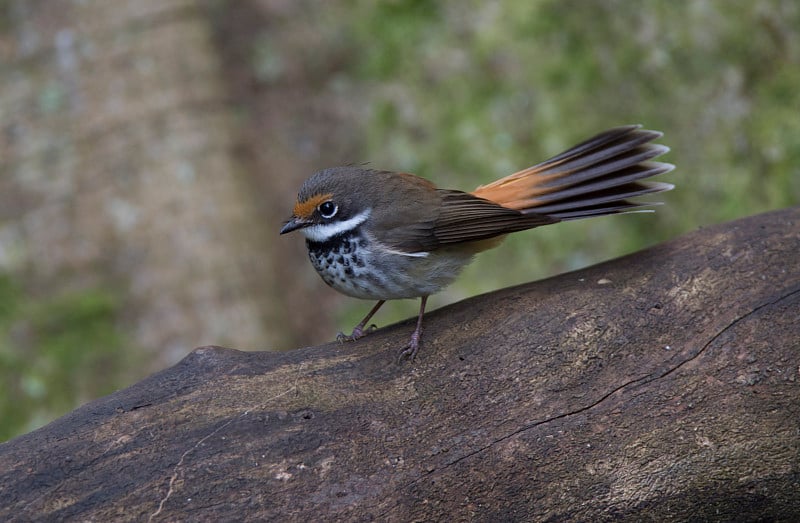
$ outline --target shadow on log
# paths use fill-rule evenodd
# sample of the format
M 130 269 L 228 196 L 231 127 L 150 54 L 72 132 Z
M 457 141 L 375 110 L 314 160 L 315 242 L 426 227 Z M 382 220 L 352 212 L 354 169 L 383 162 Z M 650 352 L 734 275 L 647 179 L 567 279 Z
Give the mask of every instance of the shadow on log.
M 429 314 L 419 361 L 398 366 L 393 360 L 414 326 L 409 322 L 386 328 L 350 345 L 330 344 L 283 353 L 245 352 L 213 347 L 198 348 L 177 365 L 124 390 L 91 403 L 37 431 L 0 445 L 0 520 L 184 521 L 189 520 L 327 520 L 642 521 L 793 521 L 800 515 L 800 210 L 796 207 L 705 229 L 630 256 L 557 277 L 472 298 Z

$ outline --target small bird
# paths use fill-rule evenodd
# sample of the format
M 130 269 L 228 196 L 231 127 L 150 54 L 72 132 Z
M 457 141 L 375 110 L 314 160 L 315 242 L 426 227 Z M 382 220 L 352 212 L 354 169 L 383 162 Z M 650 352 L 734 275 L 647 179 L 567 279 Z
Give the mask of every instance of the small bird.
M 642 207 L 651 204 L 627 200 L 638 196 L 673 189 L 672 184 L 641 180 L 672 171 L 673 165 L 650 160 L 669 151 L 667 146 L 649 143 L 663 135 L 659 132 L 641 129 L 641 125 L 628 125 L 605 131 L 548 160 L 467 192 L 437 188 L 433 183 L 412 174 L 376 170 L 354 166 L 328 168 L 315 173 L 302 184 L 291 216 L 280 229 L 280 235 L 300 229 L 304 233 L 311 262 L 326 284 L 351 297 L 378 301 L 349 336 L 339 332 L 338 341 L 357 340 L 375 329 L 366 325 L 386 300 L 421 298 L 417 323 L 409 342 L 398 355 L 398 361 L 407 358 L 413 361 L 419 350 L 426 299 L 450 284 L 477 253 L 499 245 L 506 234 L 564 221 L 627 212 L 643 212 Z

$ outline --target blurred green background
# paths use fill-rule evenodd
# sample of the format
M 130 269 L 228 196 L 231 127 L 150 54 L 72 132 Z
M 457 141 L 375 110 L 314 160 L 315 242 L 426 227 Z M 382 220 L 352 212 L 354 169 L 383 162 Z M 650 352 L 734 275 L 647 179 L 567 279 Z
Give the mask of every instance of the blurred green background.
M 370 85 L 366 155 L 374 164 L 417 173 L 444 187 L 469 189 L 549 157 L 597 131 L 613 125 L 637 123 L 666 132 L 662 141 L 673 149 L 665 158 L 678 168 L 664 178 L 677 184 L 677 189 L 656 199 L 667 202 L 654 216 L 626 216 L 566 224 L 511 236 L 501 248 L 482 254 L 454 287 L 432 301 L 434 306 L 463 297 L 573 269 L 636 250 L 701 226 L 799 203 L 800 199 L 800 18 L 798 5 L 785 2 L 627 1 L 441 2 L 361 2 L 352 20 L 356 48 L 362 49 L 352 80 Z M 395 303 L 397 318 L 414 315 L 415 303 Z M 364 308 L 344 313 L 340 322 L 346 325 L 357 323 Z
M 800 7 L 797 1 L 473 1 L 320 1 L 30 2 L 9 0 L 0 11 L 1 51 L 0 109 L 5 128 L 1 176 L 0 281 L 0 440 L 28 431 L 94 397 L 111 392 L 177 360 L 196 344 L 211 343 L 243 348 L 282 349 L 326 341 L 355 324 L 371 306 L 327 290 L 307 262 L 300 237 L 276 237 L 281 219 L 287 217 L 300 183 L 316 169 L 339 164 L 369 162 L 371 166 L 417 173 L 443 187 L 467 190 L 540 161 L 608 127 L 631 123 L 662 131 L 676 170 L 663 178 L 677 185 L 655 214 L 613 217 L 558 225 L 511 236 L 501 248 L 482 254 L 456 285 L 431 300 L 431 309 L 464 297 L 574 269 L 631 252 L 704 226 L 795 204 L 800 200 Z M 54 213 L 53 184 L 82 161 L 96 169 L 89 177 L 79 168 L 58 196 L 68 218 L 51 221 L 69 230 L 56 237 L 81 254 L 44 264 L 57 247 L 51 232 L 31 226 L 45 209 Z M 393 303 L 375 319 L 380 326 L 416 314 L 416 301 Z M 115 108 L 114 96 L 124 98 L 110 124 L 82 128 Z M 70 129 L 43 135 L 39 148 L 26 146 L 32 129 Z M 189 129 L 201 146 L 171 145 Z M 153 182 L 146 179 L 172 160 L 175 153 L 181 161 Z M 188 281 L 165 276 L 147 287 L 154 274 L 170 274 L 171 263 Z M 106 213 L 113 225 L 93 232 L 92 225 Z M 201 122 L 179 126 L 180 117 Z M 151 226 L 143 216 L 159 217 Z

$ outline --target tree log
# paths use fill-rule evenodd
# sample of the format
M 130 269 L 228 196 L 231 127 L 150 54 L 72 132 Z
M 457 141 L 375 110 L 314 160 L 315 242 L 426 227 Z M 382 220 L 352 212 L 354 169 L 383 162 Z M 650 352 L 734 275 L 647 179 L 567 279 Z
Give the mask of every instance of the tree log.
M 89 520 L 102 521 L 275 520 L 434 521 L 448 519 L 494 521 L 798 521 L 800 509 L 800 208 L 790 208 L 704 229 L 635 254 L 575 272 L 465 300 L 427 315 L 420 358 L 414 364 L 393 362 L 414 326 L 411 320 L 380 330 L 358 342 L 305 348 L 286 353 L 239 351 L 217 347 L 199 348 L 175 365 L 133 386 L 86 405 L 43 428 L 0 445 L 0 520 Z

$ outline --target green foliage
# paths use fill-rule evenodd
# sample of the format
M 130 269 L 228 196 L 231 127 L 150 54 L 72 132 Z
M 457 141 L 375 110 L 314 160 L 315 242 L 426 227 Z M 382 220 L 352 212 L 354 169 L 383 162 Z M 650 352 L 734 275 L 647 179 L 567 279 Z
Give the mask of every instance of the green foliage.
M 114 391 L 117 383 L 124 382 L 131 358 L 116 324 L 118 309 L 118 299 L 107 291 L 87 290 L 39 299 L 28 297 L 8 276 L 0 275 L 0 381 L 3 385 L 3 394 L 0 398 L 0 441 L 35 428 L 81 403 Z
M 418 173 L 445 187 L 468 189 L 542 160 L 604 128 L 635 122 L 666 132 L 661 142 L 673 148 L 665 158 L 678 168 L 664 178 L 675 183 L 678 189 L 657 198 L 668 203 L 654 215 L 621 216 L 555 226 L 511 236 L 500 249 L 482 254 L 440 302 L 568 270 L 637 250 L 700 226 L 800 203 L 800 8 L 795 1 L 630 2 L 619 0 L 588 2 L 556 0 L 518 1 L 353 2 L 348 15 L 353 74 L 370 86 L 366 158 L 375 166 Z M 398 317 L 415 314 L 416 304 L 400 306 Z M 362 306 L 346 315 L 348 321 L 360 315 Z

